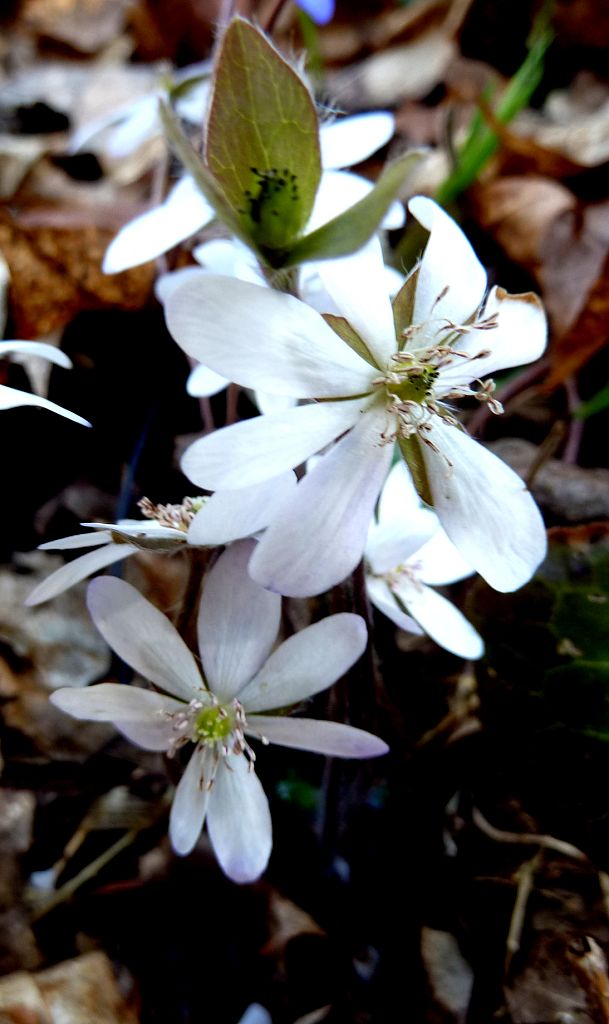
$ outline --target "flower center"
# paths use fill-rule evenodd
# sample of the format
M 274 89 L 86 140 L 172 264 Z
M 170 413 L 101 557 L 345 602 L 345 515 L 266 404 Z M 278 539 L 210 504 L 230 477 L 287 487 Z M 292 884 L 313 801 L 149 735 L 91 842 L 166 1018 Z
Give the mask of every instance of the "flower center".
M 204 742 L 215 742 L 225 740 L 233 730 L 236 716 L 234 711 L 222 705 L 215 705 L 202 709 L 196 716 L 194 723 L 194 730 L 198 739 Z
M 184 497 L 182 504 L 171 505 L 155 504 L 145 496 L 137 503 L 144 517 L 154 521 L 163 526 L 181 530 L 186 534 L 195 516 L 209 499 L 206 495 L 196 497 Z
M 171 720 L 175 736 L 168 749 L 168 755 L 172 756 L 185 744 L 192 742 L 198 745 L 208 745 L 212 747 L 218 760 L 229 753 L 244 754 L 251 764 L 255 759 L 255 754 L 251 749 L 245 738 L 246 719 L 243 707 L 236 698 L 225 704 L 220 703 L 215 696 L 209 694 L 209 701 L 193 699 L 181 711 L 166 713 Z

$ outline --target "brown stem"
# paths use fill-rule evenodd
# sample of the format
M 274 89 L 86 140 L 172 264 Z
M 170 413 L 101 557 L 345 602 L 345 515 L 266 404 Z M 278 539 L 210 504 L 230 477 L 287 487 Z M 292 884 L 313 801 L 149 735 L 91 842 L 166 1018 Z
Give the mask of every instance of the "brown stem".
M 567 400 L 568 409 L 571 416 L 566 444 L 563 453 L 562 461 L 566 464 L 571 465 L 577 464 L 580 449 L 582 441 L 585 424 L 584 420 L 579 418 L 574 415 L 576 409 L 580 403 L 580 399 L 575 378 L 571 376 L 565 380 L 564 384 Z

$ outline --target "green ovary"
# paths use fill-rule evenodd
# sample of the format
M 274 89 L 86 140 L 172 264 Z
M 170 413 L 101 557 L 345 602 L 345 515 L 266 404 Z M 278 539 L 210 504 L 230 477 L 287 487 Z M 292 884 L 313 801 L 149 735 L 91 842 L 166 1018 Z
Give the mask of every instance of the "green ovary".
M 280 249 L 288 246 L 298 234 L 302 226 L 302 207 L 297 176 L 286 168 L 282 169 L 272 168 L 266 171 L 251 167 L 252 177 L 251 188 L 244 193 L 245 204 L 241 212 L 245 219 L 248 232 L 257 244 L 264 248 L 272 249 Z
M 198 714 L 195 720 L 195 731 L 199 740 L 206 742 L 222 741 L 230 735 L 234 724 L 234 716 L 222 706 L 213 706 L 204 709 Z
M 407 373 L 399 383 L 391 383 L 388 390 L 403 402 L 410 402 L 423 403 L 433 390 L 434 383 L 438 375 L 437 369 L 429 367 L 424 367 L 413 372 Z

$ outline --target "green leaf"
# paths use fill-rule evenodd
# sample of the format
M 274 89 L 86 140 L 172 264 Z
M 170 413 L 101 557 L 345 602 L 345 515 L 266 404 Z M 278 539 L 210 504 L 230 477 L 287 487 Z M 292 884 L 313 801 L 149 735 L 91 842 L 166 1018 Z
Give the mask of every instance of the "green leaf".
M 321 174 L 318 120 L 313 100 L 306 84 L 263 33 L 243 18 L 235 17 L 225 32 L 216 65 L 205 142 L 206 164 L 245 231 L 260 249 L 286 250 L 304 228 L 310 216 Z
M 399 438 L 398 442 L 399 448 L 411 474 L 415 488 L 423 502 L 433 507 L 433 501 L 423 454 L 421 450 L 421 443 L 417 436 L 405 438 Z
M 197 185 L 218 216 L 234 234 L 251 247 L 251 241 L 243 229 L 240 220 L 235 215 L 215 180 L 203 163 L 201 156 L 195 151 L 183 130 L 178 119 L 167 103 L 160 101 L 159 107 L 160 115 L 165 134 L 172 149 L 189 174 L 193 177 Z
M 377 364 L 364 341 L 345 318 L 332 314 L 322 314 L 322 317 L 340 338 L 354 351 L 363 359 L 376 369 L 378 369 Z
M 360 201 L 310 234 L 300 239 L 285 257 L 285 265 L 292 265 L 313 260 L 331 259 L 348 255 L 362 247 L 376 230 L 414 165 L 420 159 L 421 151 L 410 152 L 386 166 L 373 189 Z
M 528 102 L 542 79 L 545 54 L 555 35 L 547 25 L 547 13 L 542 11 L 531 34 L 527 56 L 508 84 L 494 111 L 494 118 L 498 124 L 508 124 Z M 455 169 L 440 187 L 435 196 L 436 202 L 445 206 L 454 200 L 458 194 L 471 185 L 485 165 L 499 147 L 499 135 L 487 122 L 480 110 L 472 118 L 469 134 L 458 155 Z M 482 98 L 488 103 L 491 98 L 490 91 L 486 90 Z
M 404 340 L 404 332 L 411 326 L 413 321 L 414 303 L 419 272 L 418 266 L 408 277 L 393 300 L 392 306 L 396 338 L 400 340 Z

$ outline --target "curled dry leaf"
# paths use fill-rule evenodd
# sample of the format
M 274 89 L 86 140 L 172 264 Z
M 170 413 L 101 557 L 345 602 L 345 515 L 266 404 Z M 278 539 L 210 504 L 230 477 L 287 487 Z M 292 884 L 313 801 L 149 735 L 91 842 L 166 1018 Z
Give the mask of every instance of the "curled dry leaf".
M 103 255 L 112 237 L 112 231 L 91 223 L 91 211 L 83 208 L 79 218 L 73 208 L 63 210 L 55 208 L 52 226 L 46 217 L 44 225 L 37 224 L 33 215 L 29 215 L 26 223 L 5 211 L 0 211 L 0 249 L 11 272 L 10 299 L 16 337 L 40 338 L 67 324 L 79 311 L 110 306 L 131 310 L 139 309 L 148 301 L 153 281 L 154 267 L 149 264 L 112 276 L 105 276 L 100 269 Z

